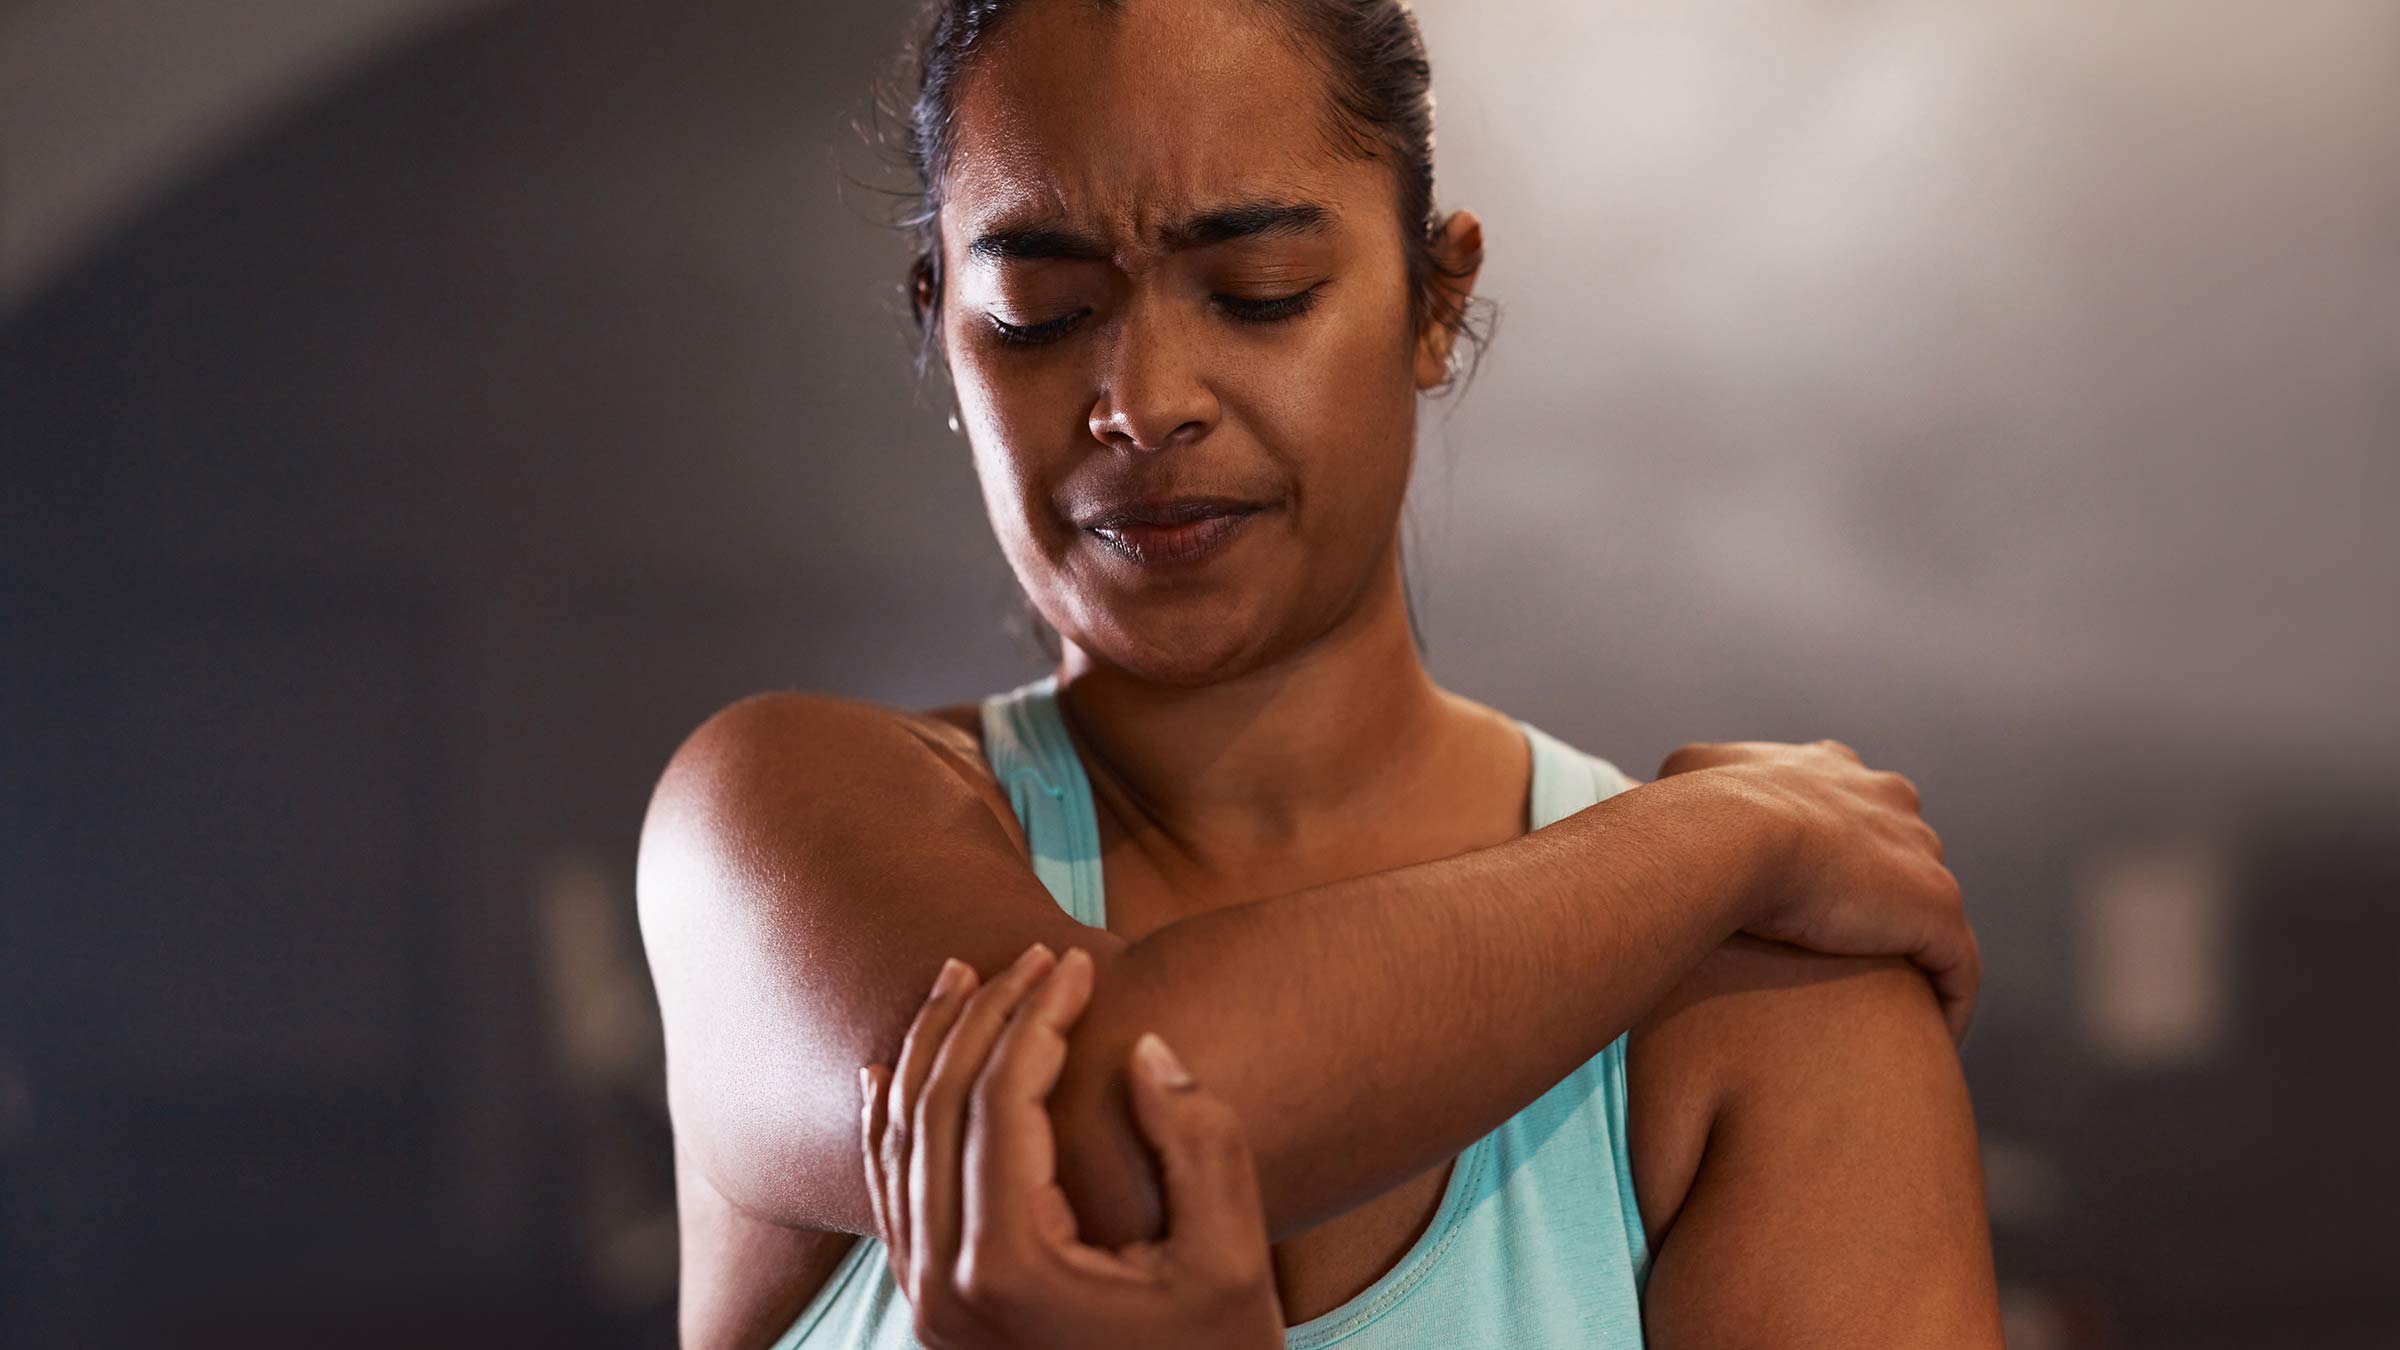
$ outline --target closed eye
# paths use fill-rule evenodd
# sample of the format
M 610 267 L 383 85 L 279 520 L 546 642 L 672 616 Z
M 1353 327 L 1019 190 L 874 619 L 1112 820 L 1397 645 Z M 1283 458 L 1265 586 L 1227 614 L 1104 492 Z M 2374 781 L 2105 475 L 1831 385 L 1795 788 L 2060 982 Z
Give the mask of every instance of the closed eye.
M 1325 282 L 1321 282 L 1288 296 L 1258 299 L 1220 294 L 1212 298 L 1230 316 L 1246 322 L 1273 322 L 1292 318 L 1305 313 L 1314 306 Z
M 994 315 L 987 315 L 997 337 L 1007 345 L 1036 346 L 1055 341 L 1067 335 L 1091 310 L 1083 309 L 1055 319 L 1032 325 L 1014 325 Z
M 1248 323 L 1272 323 L 1298 317 L 1313 308 L 1325 283 L 1320 282 L 1301 291 L 1280 297 L 1258 298 L 1219 294 L 1211 298 L 1229 317 Z M 994 315 L 986 315 L 996 336 L 1005 344 L 1017 346 L 1038 346 L 1059 340 L 1069 334 L 1091 312 L 1088 307 L 1054 319 L 1031 325 L 1013 324 Z

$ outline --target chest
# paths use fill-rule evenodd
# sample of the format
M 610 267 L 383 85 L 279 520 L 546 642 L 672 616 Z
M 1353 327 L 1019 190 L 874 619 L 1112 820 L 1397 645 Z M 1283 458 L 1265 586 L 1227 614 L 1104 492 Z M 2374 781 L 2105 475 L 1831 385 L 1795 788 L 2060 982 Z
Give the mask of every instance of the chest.
M 1529 828 L 1530 769 L 1519 733 L 1508 729 L 1504 754 L 1468 766 L 1424 788 L 1408 806 L 1322 837 L 1306 851 L 1247 862 L 1240 875 L 1203 876 L 1157 848 L 1141 831 L 1104 805 L 1094 814 L 1101 850 L 1106 927 L 1131 942 L 1190 915 L 1456 854 L 1505 841 Z M 1427 1229 L 1447 1189 L 1455 1160 L 1446 1160 L 1346 1213 L 1275 1245 L 1271 1254 L 1287 1325 L 1311 1320 L 1346 1303 L 1397 1265 Z
M 1286 1325 L 1296 1325 L 1331 1311 L 1359 1294 L 1399 1263 L 1425 1231 L 1439 1207 L 1456 1160 L 1446 1162 L 1334 1220 L 1286 1240 L 1270 1250 Z

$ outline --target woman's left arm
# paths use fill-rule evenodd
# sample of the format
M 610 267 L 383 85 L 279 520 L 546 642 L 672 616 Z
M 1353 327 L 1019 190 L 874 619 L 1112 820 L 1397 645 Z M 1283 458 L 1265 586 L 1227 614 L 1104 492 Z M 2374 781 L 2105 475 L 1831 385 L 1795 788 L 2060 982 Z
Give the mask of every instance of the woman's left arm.
M 1931 989 L 1919 973 L 1898 959 L 1832 958 L 1738 937 L 1709 958 L 1632 1032 L 1628 1063 L 1631 1148 L 1643 1218 L 1654 1237 L 1644 1313 L 1646 1339 L 1653 1347 L 2001 1347 L 2001 1329 L 1974 1120 L 1958 1057 Z

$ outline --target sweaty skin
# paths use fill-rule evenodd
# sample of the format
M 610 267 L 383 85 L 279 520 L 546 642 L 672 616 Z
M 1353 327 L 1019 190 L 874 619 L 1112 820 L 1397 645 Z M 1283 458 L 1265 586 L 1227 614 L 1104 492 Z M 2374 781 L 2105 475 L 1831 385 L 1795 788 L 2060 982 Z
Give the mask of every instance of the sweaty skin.
M 1109 929 L 1076 925 L 1030 875 L 1022 833 L 983 761 L 971 704 L 918 714 L 796 693 L 745 699 L 696 731 L 664 773 L 643 833 L 640 887 L 644 934 L 666 1019 L 684 1247 L 685 1344 L 765 1346 L 790 1323 L 872 1217 L 858 1175 L 857 1066 L 890 1061 L 936 967 L 953 955 L 991 976 L 1034 942 L 1091 952 L 1096 984 L 1053 1105 L 1063 1186 L 1097 1241 L 1153 1232 L 1157 1182 L 1123 1102 L 1126 1048 L 1157 1028 L 1236 1111 L 1257 1157 L 1279 1296 L 1292 1323 L 1337 1306 L 1385 1272 L 1425 1228 L 1456 1153 L 1629 1027 L 1636 1198 L 1657 1255 L 1646 1307 L 1659 1346 L 1999 1344 L 1971 1113 L 1940 1004 L 1907 954 L 1973 992 L 1972 942 L 1906 783 L 1823 747 L 1738 747 L 1528 836 L 1526 746 L 1505 715 L 1436 686 L 1415 651 L 1402 592 L 1397 530 L 1421 392 L 1442 380 L 1456 335 L 1412 307 L 1391 172 L 1327 137 L 1322 76 L 1250 0 L 1129 0 L 1113 15 L 1077 0 L 1024 0 L 962 81 L 944 203 L 939 334 L 995 535 L 1026 593 L 1061 637 L 1061 698 L 1095 789 Z M 1202 494 L 1257 507 L 1226 545 L 1180 569 L 1134 563 L 1078 521 L 1124 501 Z M 1459 212 L 1438 241 L 1471 279 L 1481 228 Z M 1743 928 L 1851 957 L 1727 936 Z M 1255 306 L 1305 294 L 1306 306 L 1263 320 Z

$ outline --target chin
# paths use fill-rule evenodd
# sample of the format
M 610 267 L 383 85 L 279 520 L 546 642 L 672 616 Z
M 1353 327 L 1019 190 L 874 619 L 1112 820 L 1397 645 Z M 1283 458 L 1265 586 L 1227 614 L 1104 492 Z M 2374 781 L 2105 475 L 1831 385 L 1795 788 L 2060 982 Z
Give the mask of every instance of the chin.
M 1258 613 L 1212 613 L 1204 611 L 1173 615 L 1153 613 L 1104 617 L 1091 632 L 1074 636 L 1075 644 L 1093 660 L 1150 683 L 1179 688 L 1195 688 L 1226 682 L 1256 671 L 1281 657 L 1285 646 Z

